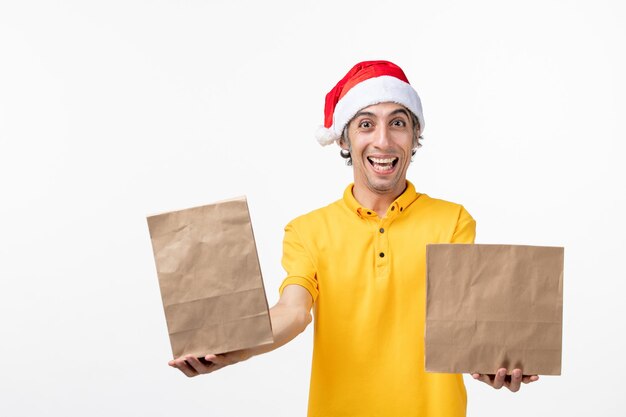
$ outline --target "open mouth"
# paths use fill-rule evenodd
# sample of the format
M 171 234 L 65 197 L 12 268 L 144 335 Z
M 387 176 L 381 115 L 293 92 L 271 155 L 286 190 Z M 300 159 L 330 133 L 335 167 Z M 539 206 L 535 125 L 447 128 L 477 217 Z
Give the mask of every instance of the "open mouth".
M 368 157 L 367 158 L 374 170 L 377 172 L 385 173 L 393 170 L 398 161 L 397 157 L 386 158 Z

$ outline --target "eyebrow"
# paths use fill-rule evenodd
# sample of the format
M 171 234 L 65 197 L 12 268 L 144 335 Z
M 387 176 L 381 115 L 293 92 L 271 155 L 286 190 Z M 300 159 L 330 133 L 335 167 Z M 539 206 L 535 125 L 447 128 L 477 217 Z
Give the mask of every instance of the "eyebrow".
M 368 116 L 370 117 L 375 116 L 373 112 L 360 111 L 353 117 L 355 118 L 363 116 Z
M 398 108 L 390 113 L 390 116 L 393 116 L 397 114 L 403 114 L 408 118 L 410 118 L 407 110 L 403 108 Z M 363 116 L 373 117 L 377 116 L 373 113 L 368 111 L 360 111 L 353 117 L 355 118 Z
M 400 113 L 405 115 L 406 117 L 410 119 L 409 115 L 407 110 L 403 108 L 399 108 L 390 113 L 390 115 L 395 115 Z

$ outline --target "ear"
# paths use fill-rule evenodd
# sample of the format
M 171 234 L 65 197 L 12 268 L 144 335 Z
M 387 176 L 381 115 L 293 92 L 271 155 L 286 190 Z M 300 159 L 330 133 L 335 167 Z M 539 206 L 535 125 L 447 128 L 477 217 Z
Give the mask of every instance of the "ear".
M 343 136 L 339 139 L 338 144 L 342 149 L 349 150 L 349 145 L 348 145 L 343 137 Z
M 412 145 L 413 149 L 417 148 L 420 134 L 420 129 L 418 125 L 417 124 L 414 128 L 414 131 Z

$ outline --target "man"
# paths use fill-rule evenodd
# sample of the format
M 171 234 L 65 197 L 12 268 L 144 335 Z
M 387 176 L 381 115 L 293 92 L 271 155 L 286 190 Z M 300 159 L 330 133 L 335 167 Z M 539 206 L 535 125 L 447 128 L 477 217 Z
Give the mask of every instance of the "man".
M 311 309 L 315 304 L 314 345 L 308 416 L 465 416 L 466 392 L 461 375 L 424 372 L 425 279 L 425 248 L 428 243 L 474 243 L 475 222 L 463 207 L 418 193 L 406 177 L 408 167 L 417 148 L 424 124 L 420 99 L 399 67 L 387 61 L 368 61 L 355 65 L 326 96 L 324 127 L 318 133 L 318 139 L 323 146 L 335 142 L 341 147 L 341 154 L 353 166 L 354 183 L 348 186 L 340 200 L 293 220 L 285 228 L 283 263 L 287 276 L 280 288 L 281 298 L 270 311 L 275 339 L 273 344 L 220 355 L 207 355 L 204 361 L 191 357 L 178 358 L 169 363 L 189 376 L 207 373 L 281 346 L 303 331 L 312 320 Z M 538 376 L 523 376 L 520 369 L 513 370 L 510 379 L 506 378 L 507 369 L 501 368 L 493 375 L 472 375 L 497 389 L 504 386 L 516 392 L 522 384 L 537 380 Z

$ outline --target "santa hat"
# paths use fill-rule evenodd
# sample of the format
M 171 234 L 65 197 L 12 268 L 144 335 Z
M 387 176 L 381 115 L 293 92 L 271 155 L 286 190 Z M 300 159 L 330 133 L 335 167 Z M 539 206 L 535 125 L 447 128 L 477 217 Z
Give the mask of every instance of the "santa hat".
M 371 105 L 386 102 L 393 102 L 403 105 L 413 113 L 419 120 L 420 128 L 423 132 L 424 124 L 421 102 L 417 93 L 410 84 L 402 69 L 389 61 L 364 61 L 355 65 L 326 96 L 324 125 L 320 127 L 316 133 L 316 137 L 321 145 L 328 145 L 339 140 L 345 126 L 356 114 L 360 110 Z

